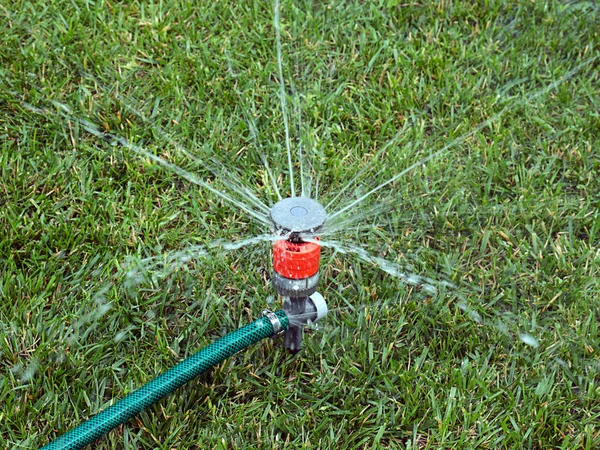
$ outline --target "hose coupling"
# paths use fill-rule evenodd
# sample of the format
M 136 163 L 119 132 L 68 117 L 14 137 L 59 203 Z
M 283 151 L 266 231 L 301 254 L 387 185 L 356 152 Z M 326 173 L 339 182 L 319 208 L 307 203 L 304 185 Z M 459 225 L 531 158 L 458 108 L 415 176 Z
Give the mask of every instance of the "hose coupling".
M 277 315 L 273 312 L 268 309 L 263 309 L 262 312 L 262 316 L 268 318 L 271 323 L 273 328 L 273 332 L 272 337 L 274 337 L 282 333 L 283 332 L 283 328 L 279 319 Z

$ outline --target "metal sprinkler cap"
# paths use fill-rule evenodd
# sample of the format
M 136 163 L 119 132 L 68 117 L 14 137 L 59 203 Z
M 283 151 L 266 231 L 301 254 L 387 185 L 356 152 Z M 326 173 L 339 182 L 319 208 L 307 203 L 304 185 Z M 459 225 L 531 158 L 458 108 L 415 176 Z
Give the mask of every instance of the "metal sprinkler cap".
M 304 197 L 290 197 L 280 201 L 272 207 L 270 214 L 272 220 L 276 231 L 283 231 L 295 233 L 314 233 L 320 230 L 326 221 L 327 215 L 322 205 L 316 201 L 312 199 Z

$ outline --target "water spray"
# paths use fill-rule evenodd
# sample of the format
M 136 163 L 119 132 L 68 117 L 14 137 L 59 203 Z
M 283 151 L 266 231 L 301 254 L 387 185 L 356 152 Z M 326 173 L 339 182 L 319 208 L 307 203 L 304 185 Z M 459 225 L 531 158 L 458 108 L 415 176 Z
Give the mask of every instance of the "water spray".
M 284 298 L 283 307 L 291 316 L 306 317 L 314 312 L 316 321 L 327 314 L 327 308 L 324 298 L 316 292 L 319 279 L 320 247 L 317 235 L 322 228 L 327 217 L 325 210 L 317 201 L 304 197 L 291 197 L 282 200 L 273 206 L 270 213 L 275 233 L 282 237 L 273 244 L 273 272 L 272 283 L 278 294 Z M 284 341 L 284 347 L 294 354 L 300 351 L 303 332 L 303 323 L 291 323 L 285 332 Z

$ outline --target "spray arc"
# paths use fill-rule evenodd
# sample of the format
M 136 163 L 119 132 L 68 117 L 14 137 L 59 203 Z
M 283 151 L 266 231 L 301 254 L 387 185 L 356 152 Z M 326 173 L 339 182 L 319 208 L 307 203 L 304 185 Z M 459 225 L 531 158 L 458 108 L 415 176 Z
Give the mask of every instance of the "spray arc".
M 284 300 L 284 309 L 292 316 L 302 319 L 319 320 L 327 314 L 327 308 L 324 298 L 316 292 L 319 280 L 320 256 L 320 248 L 318 234 L 327 219 L 326 210 L 317 201 L 304 197 L 290 197 L 280 201 L 272 207 L 270 214 L 275 233 L 282 238 L 274 242 L 273 249 L 273 273 L 272 282 L 276 291 Z M 303 324 L 307 320 L 300 320 L 296 323 L 291 323 L 285 332 L 284 341 L 284 347 L 292 353 L 300 352 L 303 333 Z

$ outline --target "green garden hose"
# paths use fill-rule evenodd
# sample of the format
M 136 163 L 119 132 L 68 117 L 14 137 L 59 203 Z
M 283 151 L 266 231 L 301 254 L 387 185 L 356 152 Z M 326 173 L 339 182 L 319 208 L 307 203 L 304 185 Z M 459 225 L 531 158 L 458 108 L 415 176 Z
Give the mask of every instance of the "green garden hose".
M 247 347 L 288 328 L 289 323 L 287 315 L 282 309 L 274 313 L 265 312 L 263 317 L 242 328 L 228 334 L 204 348 L 125 397 L 114 404 L 48 444 L 39 450 L 75 450 L 80 449 L 96 440 L 119 425 L 123 424 L 143 410 L 174 391 L 213 366 Z

